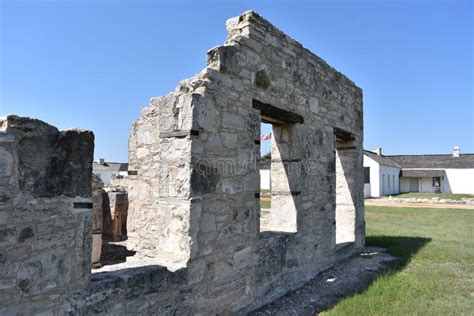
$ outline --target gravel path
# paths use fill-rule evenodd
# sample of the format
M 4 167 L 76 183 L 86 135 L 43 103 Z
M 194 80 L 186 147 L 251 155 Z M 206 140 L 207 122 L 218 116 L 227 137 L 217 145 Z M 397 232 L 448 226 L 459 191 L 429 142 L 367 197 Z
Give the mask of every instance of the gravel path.
M 421 208 L 425 208 L 448 209 L 470 209 L 474 210 L 474 205 L 464 204 L 449 204 L 427 203 L 418 203 L 398 202 L 394 202 L 379 200 L 366 200 L 364 205 L 379 206 L 400 207 Z
M 384 249 L 375 247 L 366 247 L 363 252 L 348 259 L 321 273 L 299 290 L 292 292 L 252 313 L 249 315 L 314 315 L 333 306 L 341 299 L 354 293 L 362 291 L 367 288 L 373 279 L 383 271 L 383 262 L 390 261 L 396 258 L 384 252 Z

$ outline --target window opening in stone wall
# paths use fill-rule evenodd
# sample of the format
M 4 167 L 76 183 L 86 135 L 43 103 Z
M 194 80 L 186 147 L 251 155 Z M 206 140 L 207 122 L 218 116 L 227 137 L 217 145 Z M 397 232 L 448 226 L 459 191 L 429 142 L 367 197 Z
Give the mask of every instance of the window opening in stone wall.
M 272 137 L 272 126 L 273 125 L 261 122 L 260 125 L 260 141 L 259 154 L 259 159 L 258 163 L 260 176 L 260 199 L 261 215 L 261 219 L 267 219 L 270 211 L 271 203 L 271 159 Z
M 385 190 L 386 187 L 385 182 L 385 175 L 382 175 L 382 194 L 383 196 L 386 192 L 386 188 Z
M 340 131 L 336 135 L 335 153 L 336 179 L 336 198 L 335 221 L 335 238 L 337 246 L 342 246 L 355 242 L 355 227 L 356 213 L 354 201 L 355 192 L 352 192 L 356 178 L 356 166 L 357 157 L 355 149 L 353 135 L 346 132 Z
M 93 271 L 97 272 L 105 266 L 110 266 L 125 262 L 127 258 L 135 255 L 135 251 L 128 250 L 125 243 L 127 236 L 127 230 L 126 226 L 128 207 L 128 194 L 124 187 L 114 182 L 115 177 L 112 177 L 112 183 L 105 185 L 101 178 L 97 174 L 93 174 L 92 181 L 93 221 L 92 263 Z
M 261 186 L 265 183 L 261 180 L 261 185 L 260 192 L 261 196 L 260 201 L 261 210 L 260 215 L 260 232 L 297 233 L 297 200 L 300 193 L 300 159 L 293 156 L 297 151 L 293 150 L 295 135 L 294 127 L 296 123 L 303 123 L 303 118 L 297 114 L 254 100 L 253 107 L 260 110 L 261 118 L 261 131 L 265 132 L 261 136 L 259 149 L 264 154 L 259 161 L 262 164 L 266 163 L 269 167 L 270 189 L 265 189 Z M 270 160 L 263 158 L 268 151 Z M 270 138 L 269 144 L 266 143 L 266 138 Z

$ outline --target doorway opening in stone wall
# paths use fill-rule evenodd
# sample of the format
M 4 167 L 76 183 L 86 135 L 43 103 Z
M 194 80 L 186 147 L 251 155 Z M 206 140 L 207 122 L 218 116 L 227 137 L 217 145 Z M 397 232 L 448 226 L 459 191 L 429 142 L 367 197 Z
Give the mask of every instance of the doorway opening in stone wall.
M 355 242 L 355 231 L 356 213 L 354 201 L 354 192 L 350 191 L 356 178 L 355 169 L 357 157 L 354 144 L 354 140 L 351 134 L 340 130 L 336 132 L 335 149 L 335 181 L 336 185 L 335 189 L 336 197 L 335 220 L 335 242 L 338 249 Z
M 117 182 L 124 178 L 112 177 L 112 182 L 106 185 L 97 174 L 92 174 L 92 181 L 93 222 L 92 259 L 92 266 L 93 272 L 97 272 L 104 266 L 111 266 L 126 262 L 129 258 L 134 256 L 136 252 L 128 249 L 126 244 L 127 236 L 127 230 L 128 194 L 123 183 Z M 105 268 L 110 270 L 110 267 Z
M 294 149 L 296 137 L 294 127 L 296 123 L 303 123 L 303 118 L 297 114 L 254 100 L 253 101 L 253 108 L 260 110 L 261 128 L 261 134 L 258 149 L 260 158 L 259 161 L 259 170 L 261 178 L 260 186 L 260 232 L 297 233 L 297 205 L 296 200 L 299 194 L 299 184 L 301 169 L 300 160 L 292 156 L 296 151 Z

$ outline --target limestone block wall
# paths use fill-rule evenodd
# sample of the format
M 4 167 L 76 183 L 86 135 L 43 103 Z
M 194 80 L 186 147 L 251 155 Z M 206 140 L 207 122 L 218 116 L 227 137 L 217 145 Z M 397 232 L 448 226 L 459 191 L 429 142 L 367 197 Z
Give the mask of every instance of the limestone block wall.
M 152 100 L 133 127 L 129 144 L 131 179 L 130 187 L 129 244 L 138 252 L 154 258 L 155 262 L 172 270 L 185 266 L 198 291 L 194 298 L 194 311 L 211 314 L 249 310 L 297 287 L 344 256 L 350 255 L 364 244 L 364 224 L 362 150 L 363 134 L 362 91 L 354 83 L 255 13 L 248 12 L 227 22 L 228 37 L 224 45 L 208 51 L 208 67 L 194 77 L 181 82 L 172 94 Z M 351 139 L 350 162 L 343 173 L 347 177 L 349 189 L 342 193 L 353 209 L 353 242 L 343 256 L 336 248 L 336 139 L 341 133 Z M 260 121 L 274 123 L 278 140 L 272 150 L 272 179 L 274 187 L 270 227 L 260 230 L 259 175 L 257 165 Z M 180 259 L 172 263 L 167 256 Z
M 191 150 L 191 142 L 189 135 L 191 128 L 191 96 L 177 88 L 176 92 L 166 96 L 152 99 L 148 107 L 144 109 L 138 121 L 133 123 L 129 143 L 129 171 L 128 182 L 129 204 L 127 228 L 128 232 L 127 244 L 130 249 L 137 250 L 136 257 L 154 257 L 156 264 L 163 265 L 175 270 L 181 267 L 185 267 L 190 255 L 189 219 L 191 168 L 190 162 Z
M 93 153 L 93 135 L 90 131 L 76 130 L 58 131 L 56 128 L 38 120 L 14 116 L 0 117 L 0 314 L 31 314 L 35 312 L 47 310 L 58 304 L 60 296 L 67 291 L 84 287 L 89 285 L 91 262 L 92 215 L 91 192 L 91 180 Z
M 362 144 L 363 138 L 362 91 L 354 83 L 254 12 L 246 12 L 227 22 L 228 37 L 225 44 L 208 51 L 207 68 L 193 78 L 180 82 L 174 93 L 151 100 L 132 127 L 129 142 L 129 174 L 127 178 L 129 202 L 127 247 L 137 251 L 134 260 L 144 259 L 146 266 L 93 274 L 89 280 L 92 228 L 91 209 L 77 208 L 90 201 L 92 150 L 90 133 L 75 131 L 62 133 L 47 124 L 29 120 L 13 132 L 15 119 L 2 125 L 0 160 L 7 168 L 1 168 L 3 209 L 15 211 L 0 214 L 2 226 L 0 262 L 6 262 L 1 287 L 0 313 L 25 313 L 124 315 L 136 314 L 185 315 L 244 314 L 300 286 L 324 269 L 357 251 L 364 243 Z M 265 230 L 260 227 L 259 176 L 257 163 L 261 121 L 272 123 L 276 131 L 272 166 L 274 186 L 271 220 Z M 343 174 L 347 184 L 343 201 L 353 208 L 353 242 L 341 249 L 336 246 L 337 174 Z M 350 143 L 338 159 L 336 140 Z M 30 131 L 40 136 L 32 141 Z M 34 155 L 30 153 L 31 146 L 35 146 Z
M 99 177 L 94 174 L 92 176 L 92 201 L 93 205 L 92 242 L 92 266 L 99 266 L 102 250 L 102 238 L 103 232 L 104 214 L 110 213 L 109 200 L 107 194 L 103 188 L 104 184 Z
M 353 201 L 359 192 L 355 190 L 356 188 L 353 184 L 357 181 L 356 177 L 358 173 L 354 172 L 359 168 L 358 163 L 358 157 L 357 152 L 353 149 L 352 142 L 347 142 L 336 141 L 336 211 L 336 222 L 335 226 L 336 234 L 335 244 L 339 245 L 356 241 L 355 240 L 356 234 L 356 227 L 355 223 L 356 219 L 356 207 Z

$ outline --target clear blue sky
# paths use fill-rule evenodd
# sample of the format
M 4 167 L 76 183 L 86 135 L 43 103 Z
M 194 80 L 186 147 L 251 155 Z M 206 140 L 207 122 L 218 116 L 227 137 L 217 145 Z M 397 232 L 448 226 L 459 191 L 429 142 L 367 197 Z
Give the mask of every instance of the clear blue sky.
M 453 145 L 459 145 L 462 152 L 474 152 L 473 67 L 473 9 L 471 1 L 197 1 L 34 1 L 16 1 L 0 0 L 1 19 L 0 92 L 0 115 L 15 114 L 39 118 L 61 128 L 79 127 L 93 130 L 96 136 L 96 156 L 111 161 L 125 161 L 127 157 L 127 144 L 130 125 L 151 97 L 165 94 L 174 89 L 178 81 L 198 73 L 205 67 L 206 51 L 214 46 L 222 44 L 226 38 L 225 20 L 247 10 L 255 10 L 358 84 L 364 92 L 365 148 L 382 146 L 385 154 L 418 153 L 449 153 Z

